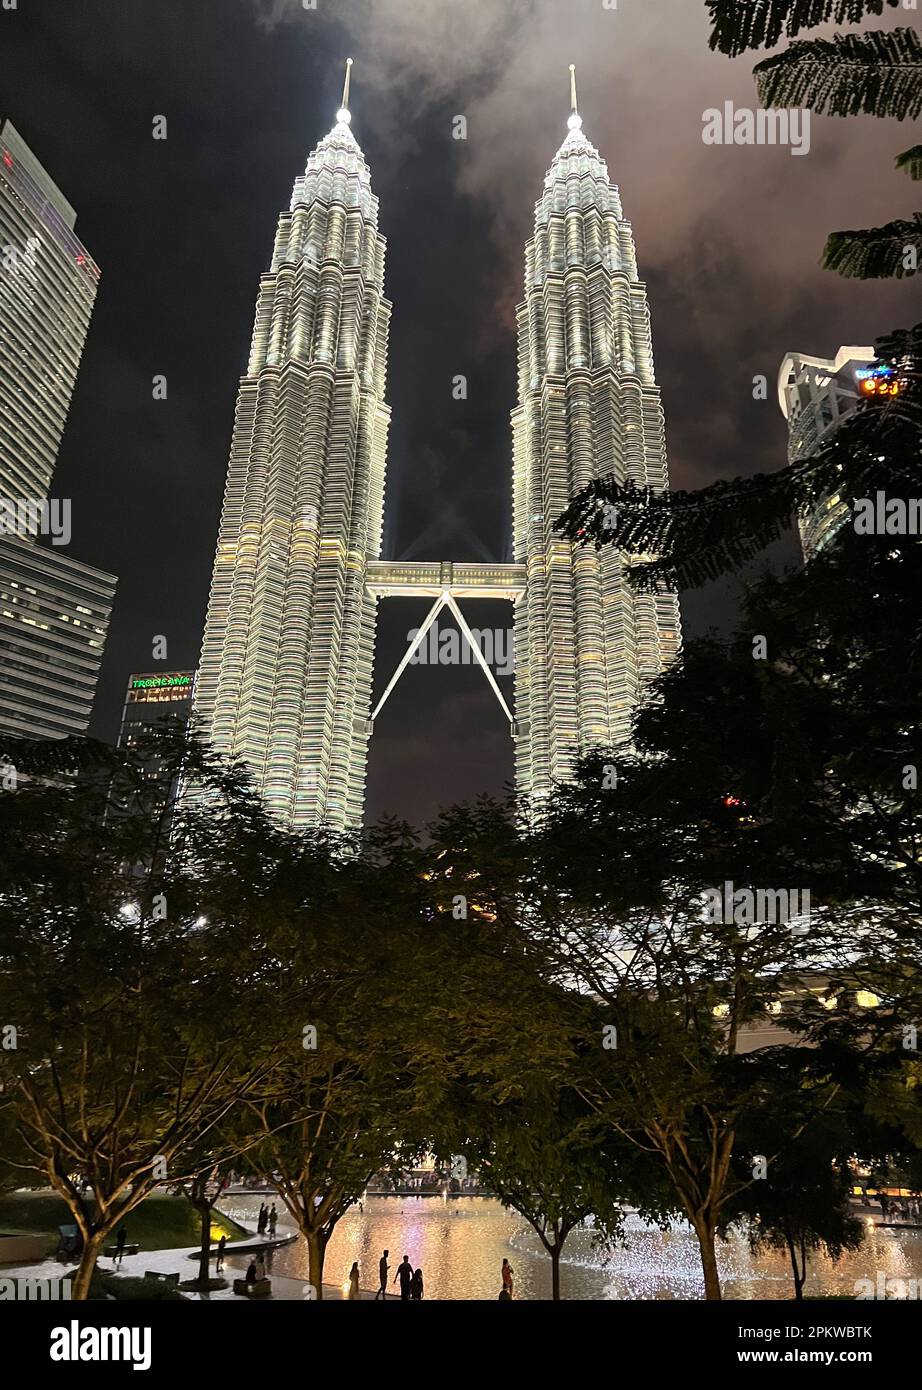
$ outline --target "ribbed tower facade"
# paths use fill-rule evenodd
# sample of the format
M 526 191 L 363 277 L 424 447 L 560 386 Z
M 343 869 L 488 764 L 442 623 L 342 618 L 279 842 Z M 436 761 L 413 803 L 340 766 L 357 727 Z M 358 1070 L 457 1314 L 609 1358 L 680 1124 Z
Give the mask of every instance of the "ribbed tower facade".
M 9 120 L 0 124 L 0 745 L 0 763 L 9 752 L 8 737 L 53 738 L 87 734 L 117 582 L 115 577 L 67 555 L 70 526 L 47 545 L 39 542 L 48 495 L 95 301 L 101 271 L 75 233 L 76 211 Z
M 43 499 L 48 495 L 101 275 L 96 263 L 75 234 L 76 213 L 9 120 L 0 125 L 0 318 L 0 495 L 6 498 Z
M 516 607 L 516 787 L 527 797 L 545 796 L 554 782 L 570 780 L 576 758 L 589 747 L 629 744 L 632 718 L 647 681 L 660 674 L 679 649 L 680 631 L 677 596 L 635 595 L 628 589 L 619 554 L 580 547 L 556 534 L 552 528 L 574 494 L 592 479 L 608 475 L 656 489 L 668 488 L 663 411 L 655 380 L 646 287 L 638 277 L 633 235 L 603 158 L 582 132 L 572 71 L 569 131 L 554 158 L 535 209 L 535 230 L 525 250 L 525 299 L 518 307 L 518 406 L 512 413 L 515 562 L 526 567 L 526 588 Z
M 362 821 L 377 600 L 366 588 L 366 565 L 380 556 L 389 410 L 384 401 L 390 305 L 383 295 L 385 243 L 378 230 L 378 207 L 362 152 L 350 128 L 347 86 L 335 126 L 311 153 L 278 225 L 270 269 L 261 278 L 248 369 L 240 384 L 228 474 L 193 713 L 218 752 L 247 762 L 268 808 L 284 825 L 296 829 L 324 821 L 339 829 Z

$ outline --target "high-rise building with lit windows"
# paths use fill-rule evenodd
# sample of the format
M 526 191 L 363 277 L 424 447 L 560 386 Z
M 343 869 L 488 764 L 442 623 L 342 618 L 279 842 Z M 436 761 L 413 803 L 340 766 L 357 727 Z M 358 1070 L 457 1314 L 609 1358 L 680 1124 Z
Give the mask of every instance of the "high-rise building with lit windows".
M 72 558 L 58 545 L 38 544 L 36 532 L 51 482 L 97 290 L 99 268 L 74 233 L 75 211 L 9 120 L 0 125 L 0 737 L 58 738 L 88 730 L 116 584 L 114 577 Z
M 294 829 L 325 820 L 340 827 L 360 822 L 363 806 L 377 600 L 366 590 L 366 566 L 380 555 L 389 410 L 384 399 L 390 304 L 384 296 L 385 241 L 378 230 L 378 206 L 362 151 L 351 130 L 347 85 L 334 126 L 311 153 L 278 223 L 271 264 L 261 279 L 247 373 L 241 381 L 203 645 L 193 712 L 216 749 L 249 764 L 269 811 Z
M 120 748 L 138 751 L 151 736 L 171 728 L 177 732 L 185 728 L 190 715 L 195 672 L 190 671 L 157 671 L 130 674 L 128 682 L 118 743 Z M 164 758 L 149 743 L 145 749 L 141 773 L 148 789 L 160 788 L 162 795 L 172 801 L 178 791 L 178 782 L 164 780 Z
M 778 401 L 789 427 L 788 460 L 792 462 L 809 458 L 861 403 L 861 377 L 874 372 L 875 356 L 873 347 L 846 346 L 839 349 L 834 359 L 825 359 L 789 352 L 782 361 L 778 379 Z M 798 527 L 804 558 L 809 559 L 827 544 L 848 514 L 848 508 L 834 492 L 823 497 L 816 507 L 798 517 Z
M 576 757 L 591 746 L 629 745 L 633 715 L 647 685 L 676 656 L 681 636 L 676 595 L 637 595 L 626 585 L 621 554 L 580 546 L 555 534 L 553 526 L 575 493 L 593 479 L 609 475 L 653 489 L 668 488 L 663 409 L 655 379 L 646 288 L 638 274 L 632 230 L 604 160 L 583 132 L 571 67 L 571 109 L 567 135 L 553 159 L 535 208 L 534 232 L 525 250 L 525 298 L 518 308 L 518 405 L 513 412 L 515 561 L 526 567 L 525 593 L 516 606 L 516 781 L 524 795 L 540 796 L 571 776 Z
M 76 213 L 8 119 L 0 128 L 0 497 L 42 500 L 48 493 L 97 291 L 100 270 L 74 232 Z
M 191 671 L 132 673 L 128 681 L 118 743 L 119 747 L 131 747 L 146 735 L 168 721 L 187 723 L 191 710 L 191 700 L 195 673 Z
M 3 734 L 31 738 L 56 738 L 87 733 L 117 582 L 114 577 L 71 558 L 60 550 L 15 537 L 0 537 L 0 751 L 7 749 Z

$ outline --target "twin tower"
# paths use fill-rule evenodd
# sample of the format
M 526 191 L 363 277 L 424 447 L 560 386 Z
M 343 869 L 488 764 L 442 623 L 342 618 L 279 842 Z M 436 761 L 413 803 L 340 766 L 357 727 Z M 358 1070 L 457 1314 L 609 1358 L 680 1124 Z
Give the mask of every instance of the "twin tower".
M 443 607 L 467 630 L 459 600 L 504 597 L 515 605 L 515 714 L 509 711 L 486 663 L 483 668 L 511 724 L 518 791 L 536 799 L 570 777 L 578 754 L 591 746 L 629 743 L 632 714 L 645 686 L 677 653 L 680 635 L 677 597 L 631 594 L 623 578 L 623 556 L 575 546 L 552 529 L 576 489 L 607 473 L 657 490 L 668 487 L 663 411 L 655 382 L 646 289 L 638 277 L 632 231 L 601 155 L 583 133 L 572 70 L 569 128 L 544 180 L 525 254 L 525 296 L 518 308 L 518 404 L 512 412 L 514 564 L 381 561 L 389 408 L 384 399 L 391 304 L 384 295 L 385 246 L 367 164 L 350 127 L 349 64 L 336 125 L 311 153 L 278 224 L 270 268 L 261 278 L 248 367 L 240 386 L 194 709 L 203 731 L 218 751 L 249 764 L 269 811 L 286 827 L 356 827 L 362 820 L 369 741 L 378 711 L 411 655 L 410 648 L 375 709 L 371 709 L 377 602 L 386 597 L 429 595 L 433 604 L 417 642 Z

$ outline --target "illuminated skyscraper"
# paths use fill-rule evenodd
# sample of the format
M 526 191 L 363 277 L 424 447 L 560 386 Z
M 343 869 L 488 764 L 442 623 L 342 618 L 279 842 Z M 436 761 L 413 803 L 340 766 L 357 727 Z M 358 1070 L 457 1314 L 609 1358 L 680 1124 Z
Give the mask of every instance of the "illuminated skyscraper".
M 55 738 L 87 732 L 116 585 L 114 577 L 71 558 L 57 544 L 69 540 L 70 520 L 52 545 L 37 544 L 35 536 L 48 512 L 47 498 L 96 295 L 100 270 L 74 232 L 76 212 L 9 121 L 0 126 L 0 736 Z M 71 504 L 63 501 L 59 518 Z
M 118 743 L 118 747 L 130 747 L 168 720 L 185 724 L 190 716 L 194 671 L 160 672 L 134 673 L 129 677 Z
M 0 126 L 0 400 L 0 497 L 43 500 L 48 492 L 98 287 L 99 269 L 73 231 L 77 214 L 9 121 Z
M 116 589 L 115 577 L 73 559 L 58 549 L 14 536 L 0 537 L 0 749 L 9 749 L 3 735 L 33 738 L 56 738 L 87 733 Z
M 129 677 L 118 743 L 120 748 L 137 750 L 150 736 L 171 726 L 178 731 L 187 725 L 191 710 L 191 700 L 195 673 L 190 671 L 134 673 Z M 178 791 L 178 782 L 164 780 L 164 758 L 153 748 L 146 755 L 140 772 L 149 790 L 155 789 L 172 801 Z
M 788 462 L 805 459 L 814 454 L 833 431 L 857 408 L 862 398 L 860 373 L 866 378 L 873 377 L 875 360 L 873 347 L 849 346 L 840 348 L 834 359 L 823 359 L 790 352 L 783 358 L 778 377 L 778 400 L 789 427 Z M 824 497 L 814 509 L 797 518 L 802 549 L 806 560 L 825 546 L 849 513 L 847 506 L 834 493 Z
M 655 490 L 668 488 L 663 412 L 654 371 L 646 287 L 638 276 L 632 231 L 603 158 L 585 136 L 577 109 L 575 75 L 571 66 L 571 110 L 568 133 L 554 158 L 535 209 L 535 231 L 525 250 L 525 298 L 518 308 L 518 407 L 513 411 L 515 560 L 526 567 L 526 588 L 516 608 L 516 777 L 519 790 L 528 796 L 546 795 L 554 780 L 567 781 L 580 750 L 629 742 L 632 717 L 648 680 L 658 676 L 679 650 L 680 628 L 677 596 L 634 595 L 627 587 L 619 554 L 580 547 L 554 533 L 553 526 L 574 493 L 593 479 L 609 474 Z
M 335 126 L 310 155 L 279 220 L 270 268 L 261 278 L 249 363 L 241 385 L 193 712 L 217 750 L 249 764 L 269 810 L 293 829 L 325 820 L 338 827 L 360 822 L 363 805 L 377 600 L 366 589 L 366 565 L 380 555 L 388 413 L 384 398 L 390 304 L 383 295 L 385 241 L 378 231 L 378 206 L 363 153 L 350 130 L 349 69 Z

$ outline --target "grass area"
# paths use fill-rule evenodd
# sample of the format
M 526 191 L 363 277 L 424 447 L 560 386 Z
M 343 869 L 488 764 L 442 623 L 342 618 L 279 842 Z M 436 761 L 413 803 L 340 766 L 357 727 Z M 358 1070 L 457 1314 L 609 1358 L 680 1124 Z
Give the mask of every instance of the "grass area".
M 126 1218 L 127 1243 L 139 1243 L 143 1251 L 198 1245 L 200 1233 L 199 1215 L 183 1197 L 157 1195 L 149 1198 Z M 51 1252 L 58 1246 L 58 1226 L 74 1224 L 64 1200 L 50 1192 L 2 1192 L 0 1196 L 0 1234 L 48 1234 Z M 212 1212 L 212 1234 L 224 1232 L 230 1240 L 242 1238 L 246 1232 L 229 1217 Z
M 177 1289 L 159 1280 L 149 1280 L 138 1277 L 116 1276 L 96 1270 L 91 1282 L 89 1297 L 91 1301 L 104 1300 L 111 1295 L 118 1301 L 187 1301 Z

